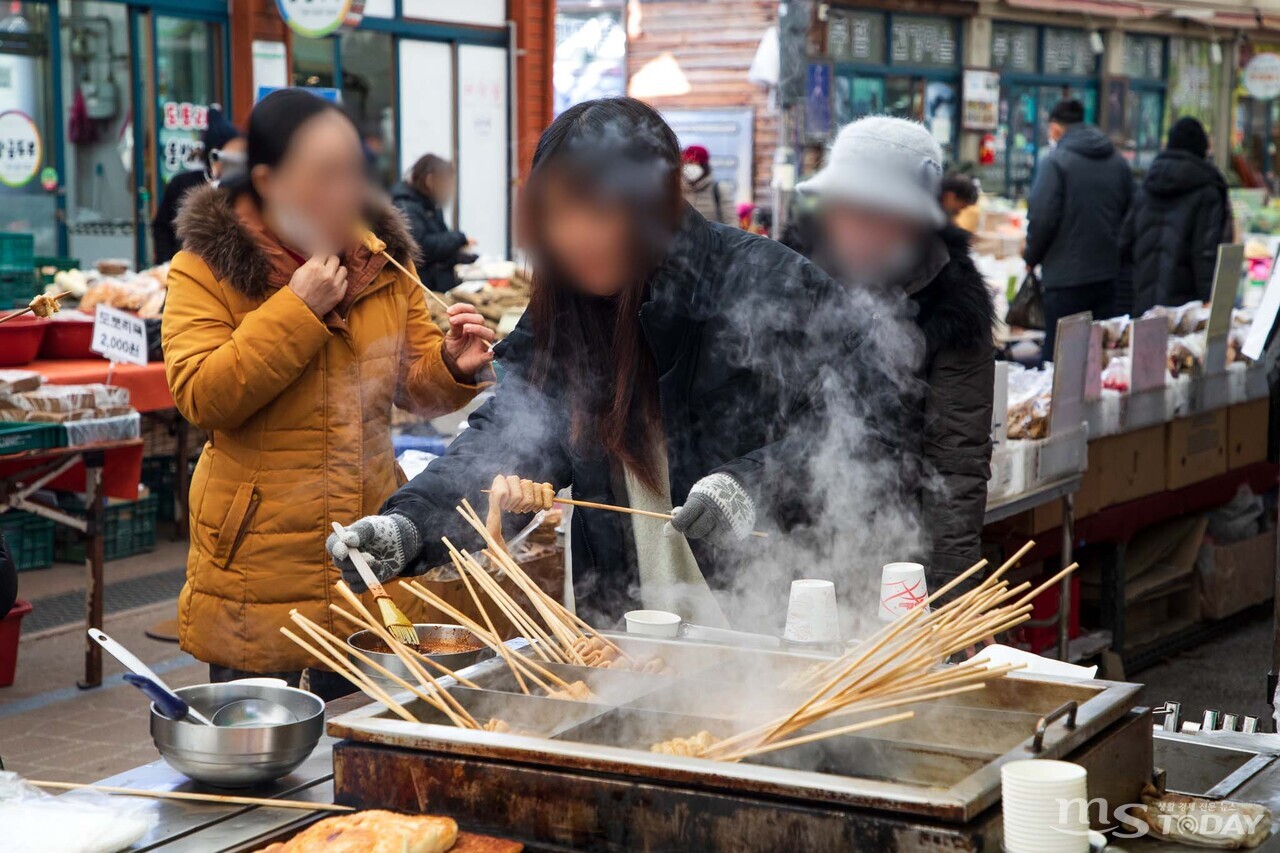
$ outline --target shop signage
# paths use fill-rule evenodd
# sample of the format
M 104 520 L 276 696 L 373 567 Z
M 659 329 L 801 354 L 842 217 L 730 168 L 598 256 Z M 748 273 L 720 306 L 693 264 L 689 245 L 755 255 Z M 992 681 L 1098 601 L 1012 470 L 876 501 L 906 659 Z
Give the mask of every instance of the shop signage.
M 169 101 L 162 106 L 163 126 L 167 129 L 204 131 L 208 125 L 208 107 L 204 105 L 182 102 Z
M 963 77 L 962 119 L 963 129 L 969 131 L 992 131 L 997 129 L 1000 85 L 1000 74 L 993 71 L 974 69 L 965 69 Z
M 145 322 L 137 316 L 100 303 L 96 307 L 91 349 L 114 363 L 120 362 L 141 365 L 147 365 L 148 351 Z
M 1242 83 L 1247 92 L 1255 98 L 1262 100 L 1270 100 L 1280 95 L 1280 57 L 1273 53 L 1261 53 L 1254 56 L 1245 67 L 1242 77 Z
M 166 182 L 176 175 L 182 172 L 203 167 L 203 143 L 193 131 L 162 129 L 159 135 L 161 146 L 161 168 L 162 176 Z
M 26 185 L 39 171 L 43 160 L 42 140 L 34 120 L 27 114 L 17 110 L 11 110 L 0 113 L 0 183 L 12 188 Z
M 364 0 L 275 0 L 281 17 L 294 32 L 305 37 L 316 38 L 328 36 L 342 27 L 354 28 L 359 25 L 363 17 Z

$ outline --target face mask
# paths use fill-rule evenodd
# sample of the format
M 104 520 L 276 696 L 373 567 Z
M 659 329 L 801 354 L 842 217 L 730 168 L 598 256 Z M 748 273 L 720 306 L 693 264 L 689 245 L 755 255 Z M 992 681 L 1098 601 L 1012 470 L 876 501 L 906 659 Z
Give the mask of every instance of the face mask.
M 684 178 L 687 182 L 692 183 L 702 178 L 705 173 L 704 168 L 700 165 L 695 163 L 686 163 L 683 167 L 683 174 Z
M 333 254 L 342 248 L 326 245 L 318 230 L 314 228 L 305 215 L 287 205 L 279 204 L 274 206 L 273 217 L 278 239 L 306 255 Z

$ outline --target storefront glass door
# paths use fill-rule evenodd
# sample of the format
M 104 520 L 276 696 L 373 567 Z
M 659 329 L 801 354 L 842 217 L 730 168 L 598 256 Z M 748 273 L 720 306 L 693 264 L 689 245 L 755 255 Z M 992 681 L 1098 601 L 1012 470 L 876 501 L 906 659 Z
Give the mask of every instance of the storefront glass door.
M 51 34 L 55 32 L 49 7 L 45 3 L 9 2 L 0 16 L 0 230 L 35 234 L 36 254 L 51 255 L 58 251 L 57 200 L 55 114 Z

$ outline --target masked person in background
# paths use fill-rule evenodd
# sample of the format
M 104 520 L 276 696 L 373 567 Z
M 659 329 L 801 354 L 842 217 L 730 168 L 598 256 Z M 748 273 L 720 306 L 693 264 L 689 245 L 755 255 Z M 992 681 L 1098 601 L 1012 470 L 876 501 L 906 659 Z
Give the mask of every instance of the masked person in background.
M 849 289 L 874 298 L 881 332 L 899 338 L 896 346 L 910 353 L 911 380 L 903 383 L 894 431 L 901 437 L 901 482 L 920 511 L 923 531 L 931 538 L 930 554 L 925 558 L 932 590 L 979 560 L 992 446 L 990 439 L 994 377 L 993 310 L 986 283 L 971 259 L 967 232 L 950 223 L 939 203 L 942 150 L 923 125 L 897 118 L 870 117 L 849 124 L 839 133 L 823 169 L 796 189 L 817 198 L 815 259 Z
M 725 199 L 722 186 L 716 180 L 710 164 L 710 154 L 704 146 L 693 145 L 686 148 L 682 153 L 683 163 L 682 172 L 684 195 L 687 201 L 708 221 L 731 225 L 736 223 L 733 209 L 733 198 Z
M 178 220 L 185 247 L 170 267 L 163 334 L 167 379 L 177 407 L 190 422 L 210 433 L 191 482 L 189 573 L 178 604 L 181 648 L 208 664 L 214 682 L 252 675 L 275 675 L 297 684 L 309 657 L 279 633 L 293 608 L 336 631 L 327 605 L 338 574 L 328 561 L 324 544 L 329 521 L 373 512 L 398 486 L 389 426 L 393 402 L 428 418 L 451 412 L 471 400 L 488 372 L 490 331 L 469 305 L 451 305 L 447 336 L 433 323 L 421 287 L 361 243 L 361 224 L 368 223 L 402 265 L 411 266 L 414 246 L 396 212 L 370 198 L 357 130 L 339 107 L 295 88 L 270 94 L 254 107 L 248 127 L 248 172 L 241 180 L 193 191 Z M 311 671 L 310 689 L 327 698 L 351 689 L 333 673 Z M 399 602 L 409 615 L 425 615 L 410 601 Z
M 709 222 L 681 199 L 681 153 L 673 133 L 653 109 L 630 98 L 583 102 L 563 112 L 542 136 L 535 153 L 522 218 L 535 272 L 531 304 L 516 329 L 498 348 L 505 375 L 493 400 L 480 409 L 448 451 L 387 501 L 379 516 L 358 520 L 328 544 L 349 583 L 358 583 L 346 550 L 354 545 L 373 554 L 380 579 L 419 574 L 448 560 L 441 536 L 469 549 L 479 540 L 454 510 L 463 497 L 484 507 L 482 491 L 499 475 L 514 475 L 512 494 L 535 482 L 572 488 L 574 498 L 675 514 L 670 534 L 660 520 L 576 508 L 571 525 L 572 577 L 578 611 L 610 624 L 637 605 L 672 610 L 698 623 L 725 624 L 724 601 L 711 591 L 728 588 L 746 550 L 760 547 L 751 529 L 804 523 L 807 492 L 803 477 L 810 450 L 827 417 L 819 387 L 834 376 L 829 365 L 856 359 L 860 338 L 850 333 L 843 294 L 819 269 L 775 242 Z M 508 508 L 528 510 L 548 505 L 545 489 L 535 501 L 512 500 Z
M 218 109 L 209 109 L 208 124 L 202 138 L 203 147 L 202 158 L 204 167 L 179 173 L 167 182 L 152 224 L 152 231 L 156 264 L 167 263 L 182 247 L 175 231 L 175 222 L 184 199 L 191 190 L 209 183 L 214 183 L 244 171 L 246 142 L 243 137 Z
M 450 229 L 444 218 L 442 209 L 451 203 L 456 184 L 456 176 L 452 163 L 428 153 L 417 160 L 404 181 L 396 185 L 392 191 L 393 204 L 406 216 L 413 237 L 418 246 L 422 280 L 436 292 L 448 292 L 458 283 L 454 268 L 456 264 L 475 262 L 476 256 L 466 251 L 473 244 L 463 232 Z

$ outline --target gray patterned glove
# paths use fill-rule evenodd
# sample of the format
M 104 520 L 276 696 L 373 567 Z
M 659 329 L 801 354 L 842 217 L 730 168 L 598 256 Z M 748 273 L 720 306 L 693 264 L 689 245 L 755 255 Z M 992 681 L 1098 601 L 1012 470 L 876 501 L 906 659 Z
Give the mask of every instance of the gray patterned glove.
M 755 525 L 756 511 L 753 499 L 737 480 L 729 474 L 715 473 L 701 479 L 693 486 L 683 506 L 674 508 L 670 527 L 690 539 L 707 539 L 712 545 L 723 545 L 733 540 L 742 539 L 751 533 Z
M 386 583 L 403 572 L 421 550 L 421 540 L 417 527 L 406 517 L 397 514 L 366 516 L 344 529 L 341 537 L 337 532 L 331 533 L 326 542 L 326 548 L 341 571 L 343 579 L 355 592 L 364 592 L 366 588 L 349 556 L 349 547 L 364 552 L 371 568 L 381 583 Z

